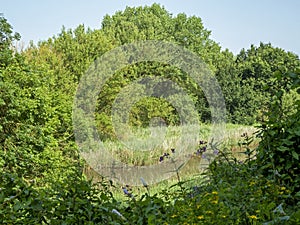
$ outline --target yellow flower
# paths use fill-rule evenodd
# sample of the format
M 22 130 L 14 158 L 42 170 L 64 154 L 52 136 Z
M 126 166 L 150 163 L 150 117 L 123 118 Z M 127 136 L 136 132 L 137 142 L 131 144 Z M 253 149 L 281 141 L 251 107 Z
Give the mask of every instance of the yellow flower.
M 178 217 L 176 216 L 178 215 L 174 214 L 170 217 L 173 218 Z
M 205 216 L 201 215 L 196 218 L 200 219 L 203 219 L 204 217 Z
M 212 194 L 217 195 L 219 193 L 217 191 L 213 191 Z
M 222 215 L 222 218 L 226 218 L 226 215 Z
M 252 216 L 247 216 L 249 217 L 247 218 L 256 219 L 258 218 L 254 215 L 250 215 Z
M 210 203 L 214 204 L 217 204 L 218 202 L 219 201 L 215 200 Z
M 284 187 L 279 188 L 282 190 L 286 190 L 286 188 Z

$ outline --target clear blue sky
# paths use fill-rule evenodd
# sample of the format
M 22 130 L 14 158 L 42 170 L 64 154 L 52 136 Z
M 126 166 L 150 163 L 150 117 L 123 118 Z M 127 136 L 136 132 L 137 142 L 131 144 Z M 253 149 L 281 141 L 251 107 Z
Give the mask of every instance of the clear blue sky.
M 159 0 L 155 1 L 149 0 L 106 0 L 43 0 L 45 1 L 35 0 L 20 1 L 14 0 L 0 0 L 0 10 L 13 26 L 15 31 L 20 33 L 24 42 L 44 40 L 59 33 L 63 25 L 67 28 L 74 28 L 81 24 L 91 28 L 100 28 L 101 21 L 104 15 L 108 14 L 111 15 L 120 10 L 124 10 L 126 6 L 131 6 L 150 5 L 155 2 L 164 6 L 168 11 L 174 15 L 183 12 L 189 15 L 195 15 L 201 18 L 204 24 L 205 28 L 212 31 L 211 38 L 220 44 L 223 48 L 227 48 L 236 54 L 243 48 L 248 48 L 252 44 L 258 45 L 260 41 L 265 42 L 271 42 L 273 45 L 295 53 L 300 55 L 300 1 L 296 0 L 217 0 Z

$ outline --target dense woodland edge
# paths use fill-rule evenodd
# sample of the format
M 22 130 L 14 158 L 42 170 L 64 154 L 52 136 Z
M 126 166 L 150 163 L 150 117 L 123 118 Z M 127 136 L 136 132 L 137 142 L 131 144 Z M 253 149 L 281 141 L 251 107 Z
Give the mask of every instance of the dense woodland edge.
M 4 16 L 0 17 L 0 224 L 266 224 L 300 224 L 300 180 L 299 176 L 300 138 L 300 61 L 298 55 L 267 43 L 261 43 L 257 46 L 253 45 L 235 55 L 210 38 L 211 32 L 204 27 L 201 18 L 184 14 L 173 15 L 159 4 L 141 7 L 129 7 L 112 15 L 106 15 L 101 22 L 101 28 L 92 30 L 80 24 L 75 30 L 63 28 L 59 34 L 37 44 L 32 44 L 25 49 L 17 50 L 15 46 L 20 37 Z M 92 62 L 105 53 L 119 46 L 139 40 L 162 40 L 180 45 L 199 56 L 213 72 L 222 90 L 226 105 L 226 122 L 236 124 L 255 125 L 259 131 L 251 136 L 243 134 L 241 147 L 247 158 L 241 161 L 232 156 L 230 149 L 206 146 L 219 152 L 218 156 L 201 177 L 193 177 L 189 182 L 181 179 L 178 170 L 173 171 L 178 175 L 178 183 L 154 194 L 146 181 L 142 180 L 143 193 L 137 194 L 128 187 L 123 187 L 126 199 L 116 197 L 116 190 L 120 185 L 100 176 L 96 184 L 89 179 L 84 172 L 86 165 L 79 153 L 75 140 L 72 122 L 72 110 L 75 92 L 81 77 Z M 113 101 L 122 88 L 143 75 L 164 77 L 173 81 L 186 90 L 196 107 L 201 123 L 209 124 L 211 120 L 210 108 L 202 91 L 186 73 L 171 66 L 153 62 L 147 62 L 126 67 L 115 74 L 99 95 L 95 115 L 97 127 L 101 140 L 117 140 L 110 117 Z M 130 115 L 130 124 L 134 127 L 147 127 L 153 117 L 162 117 L 169 126 L 180 126 L 179 115 L 171 104 L 160 98 L 150 98 L 139 102 L 133 108 Z M 256 136 L 260 142 L 252 148 L 251 143 Z

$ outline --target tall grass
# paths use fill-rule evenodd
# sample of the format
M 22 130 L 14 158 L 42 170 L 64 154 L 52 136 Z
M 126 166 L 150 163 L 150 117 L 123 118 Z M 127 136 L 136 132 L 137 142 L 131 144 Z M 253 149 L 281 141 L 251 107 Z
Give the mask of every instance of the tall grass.
M 175 148 L 181 154 L 188 155 L 197 150 L 195 148 L 200 140 L 211 141 L 211 126 L 207 124 L 202 124 L 199 131 L 197 126 L 188 126 L 182 127 L 176 126 L 144 128 L 135 128 L 130 136 L 120 138 L 120 141 L 105 141 L 104 144 L 106 150 L 119 160 L 127 164 L 138 166 L 151 165 L 157 163 L 161 155 L 170 151 L 171 148 Z M 251 134 L 255 132 L 255 128 L 250 126 L 227 124 L 223 136 L 224 137 L 221 143 L 222 147 L 233 149 L 235 153 L 241 150 L 238 144 L 241 139 L 241 135 L 244 133 Z M 194 146 L 194 150 L 190 148 Z
M 118 161 L 126 165 L 131 166 L 143 167 L 148 174 L 152 182 L 155 183 L 155 175 L 151 170 L 147 171 L 148 166 L 160 164 L 159 159 L 164 153 L 171 153 L 171 149 L 174 147 L 177 155 L 171 155 L 178 159 L 174 160 L 178 163 L 174 166 L 170 162 L 163 162 L 166 166 L 160 165 L 161 171 L 158 173 L 170 173 L 165 175 L 165 179 L 169 178 L 170 182 L 176 180 L 175 173 L 170 172 L 170 168 L 175 170 L 182 162 L 186 162 L 180 171 L 180 176 L 184 179 L 190 178 L 193 175 L 201 173 L 207 165 L 202 158 L 194 154 L 196 151 L 200 140 L 211 141 L 211 134 L 212 126 L 208 124 L 203 124 L 199 127 L 195 126 L 176 126 L 162 127 L 140 128 L 133 128 L 127 135 L 124 131 L 125 136 L 119 137 L 119 141 L 112 141 L 108 140 L 103 142 L 104 150 L 109 152 L 116 161 Z M 243 152 L 243 147 L 239 144 L 242 140 L 241 135 L 245 133 L 249 135 L 253 134 L 256 129 L 251 126 L 238 125 L 230 124 L 226 124 L 226 130 L 224 130 L 223 139 L 221 143 L 219 143 L 219 148 L 229 150 L 238 158 L 242 159 L 245 155 L 240 152 Z M 101 151 L 91 152 L 85 153 L 84 157 L 89 162 L 95 162 L 91 166 L 94 168 L 98 168 L 102 166 L 97 164 L 102 155 Z M 86 173 L 89 177 L 93 176 L 97 180 L 97 173 L 87 168 Z M 257 144 L 259 140 L 255 140 L 252 144 L 253 146 Z M 124 174 L 126 174 L 126 168 L 124 168 Z M 135 176 L 139 176 L 137 173 Z
M 158 163 L 159 158 L 162 154 L 170 152 L 171 148 L 175 148 L 177 153 L 190 153 L 195 150 L 191 146 L 196 146 L 199 140 L 200 136 L 207 137 L 206 130 L 203 134 L 196 130 L 196 126 L 170 126 L 168 127 L 135 128 L 130 132 L 130 135 L 126 136 L 119 137 L 119 141 L 105 141 L 104 144 L 105 149 L 111 153 L 113 157 L 127 164 L 137 166 L 141 166 L 150 165 Z

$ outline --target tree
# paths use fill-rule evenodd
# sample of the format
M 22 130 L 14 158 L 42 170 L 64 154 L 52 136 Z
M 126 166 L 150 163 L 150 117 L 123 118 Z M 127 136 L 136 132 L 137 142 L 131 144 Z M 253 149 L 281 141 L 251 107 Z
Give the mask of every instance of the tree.
M 275 79 L 274 74 L 277 70 L 283 73 L 289 71 L 293 72 L 300 64 L 299 57 L 291 52 L 287 52 L 280 48 L 274 47 L 270 44 L 265 44 L 261 43 L 258 47 L 251 45 L 250 49 L 246 50 L 242 49 L 240 53 L 237 55 L 236 64 L 237 75 L 240 80 L 240 85 L 242 89 L 242 95 L 240 95 L 240 118 L 248 118 L 243 122 L 250 123 L 254 123 L 257 119 L 262 121 L 262 116 L 270 103 L 270 98 L 272 94 L 269 90 L 278 90 L 282 88 L 288 89 L 286 81 L 282 80 L 274 86 L 273 80 Z M 271 85 L 271 89 L 266 88 Z
M 185 14 L 181 13 L 174 17 L 163 7 L 155 3 L 153 5 L 142 7 L 127 7 L 123 12 L 119 11 L 112 16 L 107 15 L 103 18 L 101 30 L 109 37 L 117 41 L 118 46 L 135 41 L 142 40 L 159 40 L 172 42 L 187 48 L 201 57 L 203 61 L 213 67 L 214 58 L 220 51 L 221 47 L 214 41 L 210 39 L 211 32 L 204 28 L 201 18 L 194 16 L 189 17 Z
M 12 42 L 20 39 L 20 37 L 19 33 L 13 33 L 12 26 L 8 23 L 6 17 L 5 19 L 1 13 L 0 16 L 0 68 L 3 67 L 4 67 L 9 64 L 10 60 L 11 60 L 13 51 L 12 50 Z
M 194 16 L 189 17 L 182 13 L 174 17 L 162 7 L 156 3 L 150 6 L 140 7 L 127 7 L 123 12 L 119 11 L 113 16 L 105 16 L 103 20 L 101 29 L 108 37 L 117 42 L 118 46 L 140 40 L 161 40 L 175 43 L 188 49 L 198 55 L 210 68 L 214 73 L 216 69 L 213 62 L 217 59 L 221 49 L 219 45 L 209 38 L 211 32 L 204 28 L 203 24 L 200 18 Z M 200 116 L 203 121 L 208 121 L 211 119 L 208 103 L 201 89 L 189 75 L 182 71 L 169 65 L 165 65 L 155 62 L 147 62 L 125 68 L 116 75 L 102 91 L 99 98 L 99 103 L 97 109 L 97 113 L 110 115 L 111 106 L 116 96 L 123 87 L 137 79 L 144 76 L 160 76 L 165 78 L 171 80 L 186 90 L 186 91 L 194 101 Z M 174 116 L 171 109 L 162 101 L 160 106 L 155 108 L 170 114 L 170 121 L 174 121 Z M 149 107 L 149 102 L 157 104 L 157 101 L 145 101 L 145 106 L 140 105 L 140 109 Z M 147 124 L 147 121 L 135 121 L 134 124 Z M 140 114 L 135 107 L 135 115 Z M 159 111 L 151 113 L 158 116 Z M 134 116 L 131 118 L 146 118 Z

